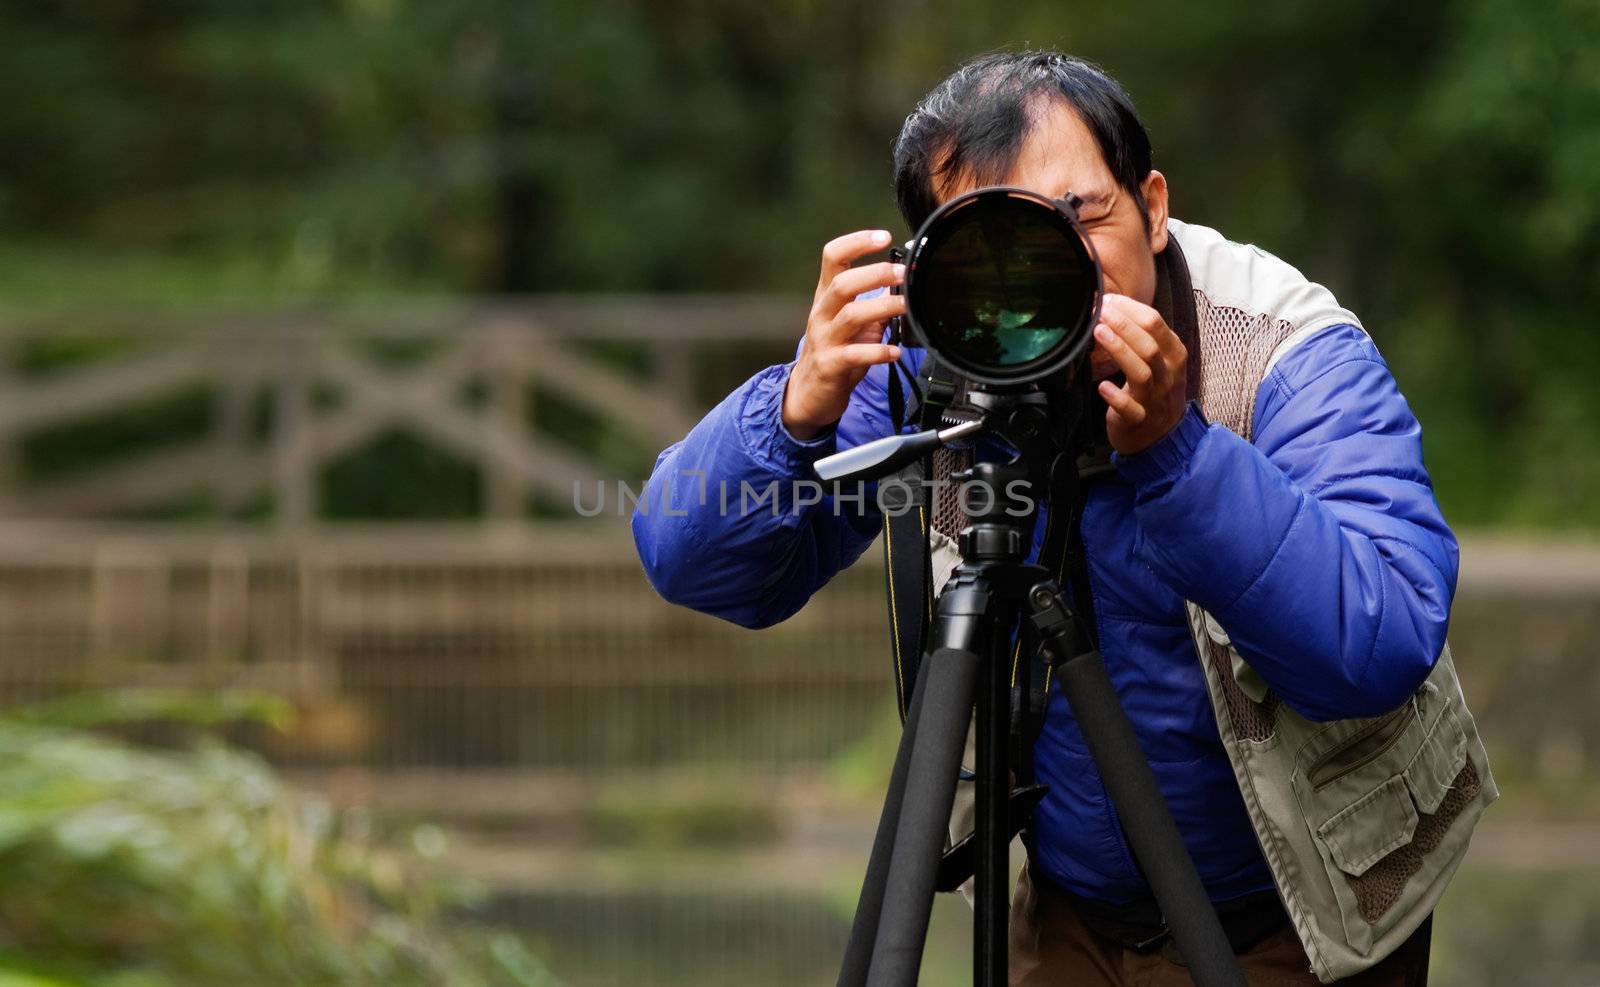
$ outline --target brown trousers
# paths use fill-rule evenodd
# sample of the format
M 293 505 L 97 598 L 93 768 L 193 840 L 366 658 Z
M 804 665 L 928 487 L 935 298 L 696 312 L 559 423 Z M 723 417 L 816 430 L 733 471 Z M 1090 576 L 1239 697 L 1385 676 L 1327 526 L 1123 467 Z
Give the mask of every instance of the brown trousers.
M 1081 920 L 1070 901 L 1058 892 L 1026 880 L 1020 882 L 1010 915 L 1009 980 L 1011 987 L 1114 985 L 1118 987 L 1179 987 L 1193 983 L 1172 947 L 1136 951 L 1091 932 Z M 1319 984 L 1300 941 L 1286 917 L 1283 927 L 1237 955 L 1242 970 L 1251 987 L 1315 987 Z M 1432 920 L 1431 916 L 1391 955 L 1370 970 L 1338 982 L 1357 987 L 1419 987 L 1426 984 Z

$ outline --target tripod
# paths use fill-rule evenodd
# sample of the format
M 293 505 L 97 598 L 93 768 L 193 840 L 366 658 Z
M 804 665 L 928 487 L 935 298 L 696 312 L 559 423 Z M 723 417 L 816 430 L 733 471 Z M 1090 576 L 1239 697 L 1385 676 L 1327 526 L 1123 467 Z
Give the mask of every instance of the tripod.
M 862 479 L 884 476 L 943 443 L 986 432 L 1018 451 L 1010 462 L 978 464 L 953 478 L 962 483 L 968 525 L 958 538 L 962 561 L 940 592 L 924 661 L 913 691 L 840 976 L 840 987 L 916 984 L 935 891 L 960 886 L 969 853 L 975 878 L 973 983 L 990 987 L 1007 983 L 1009 843 L 1044 790 L 1041 786 L 1011 791 L 1012 752 L 1028 756 L 1016 682 L 1025 696 L 1033 656 L 1018 650 L 1016 673 L 1008 659 L 1011 633 L 1024 618 L 1030 623 L 1079 723 L 1134 853 L 1196 982 L 1204 987 L 1245 984 L 1227 940 L 1087 629 L 1045 568 L 1025 561 L 1038 508 L 1032 492 L 1046 489 L 1049 472 L 1064 452 L 1051 438 L 1049 408 L 1042 394 L 970 394 L 981 417 L 945 429 L 891 436 L 818 462 L 823 480 Z M 967 733 L 976 709 L 976 824 L 974 836 L 947 855 L 942 853 Z

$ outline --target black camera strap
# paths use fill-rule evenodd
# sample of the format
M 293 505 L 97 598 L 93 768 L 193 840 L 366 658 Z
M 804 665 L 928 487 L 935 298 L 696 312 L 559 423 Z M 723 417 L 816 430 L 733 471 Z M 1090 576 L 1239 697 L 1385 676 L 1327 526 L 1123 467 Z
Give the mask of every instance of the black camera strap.
M 884 540 L 886 587 L 889 606 L 891 639 L 898 708 L 903 721 L 907 713 L 932 616 L 931 523 L 930 485 L 933 460 L 931 455 L 909 465 L 896 476 L 880 482 L 880 501 L 884 507 Z M 917 407 L 908 409 L 899 375 L 911 376 L 897 363 L 891 364 L 888 384 L 890 417 L 896 433 L 902 429 L 911 410 L 921 428 L 936 427 L 952 387 L 930 352 L 923 362 L 919 380 L 911 381 Z
M 930 513 L 926 486 L 923 482 L 928 465 L 924 461 L 911 464 L 896 477 L 903 482 L 880 486 L 884 509 L 884 553 L 891 636 L 891 655 L 894 665 L 898 708 L 903 721 L 906 716 L 923 653 L 926 636 L 931 619 L 932 595 L 931 551 L 929 541 Z

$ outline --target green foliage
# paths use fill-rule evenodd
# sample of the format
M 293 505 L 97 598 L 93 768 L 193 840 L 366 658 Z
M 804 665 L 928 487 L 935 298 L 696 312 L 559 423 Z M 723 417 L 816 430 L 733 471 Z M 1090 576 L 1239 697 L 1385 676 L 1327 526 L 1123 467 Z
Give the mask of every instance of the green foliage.
M 4 720 L 26 726 L 84 729 L 155 722 L 180 723 L 193 726 L 212 727 L 241 722 L 260 724 L 280 731 L 288 729 L 294 721 L 294 709 L 288 701 L 278 696 L 253 690 L 227 689 L 204 693 L 180 689 L 128 688 L 110 691 L 92 691 L 76 693 L 54 700 L 8 710 L 4 714 Z
M 670 794 L 606 788 L 586 810 L 583 829 L 601 843 L 671 852 L 700 847 L 726 847 L 774 842 L 781 830 L 780 810 L 773 803 L 769 792 L 732 793 L 722 789 L 675 783 Z
M 897 223 L 890 195 L 889 153 L 900 122 L 918 97 L 963 58 L 1004 45 L 1056 45 L 1102 62 L 1129 86 L 1149 123 L 1178 214 L 1275 251 L 1337 291 L 1376 336 L 1425 426 L 1428 459 L 1449 519 L 1462 524 L 1600 525 L 1600 338 L 1591 330 L 1600 293 L 1600 12 L 1584 0 L 1209 4 L 1162 0 L 1071 7 L 1035 0 L 998 5 L 938 0 L 916 6 L 815 2 L 492 0 L 307 0 L 269 5 L 203 0 L 179 5 L 13 5 L 0 12 L 0 183 L 0 296 L 11 307 L 75 302 L 346 299 L 395 292 L 809 290 L 820 244 L 843 231 Z
M 282 721 L 282 703 L 258 696 L 232 695 L 217 709 L 190 695 L 148 693 L 131 696 L 81 699 L 0 719 L 0 928 L 0 986 L 11 987 L 193 987 L 294 984 L 549 985 L 552 977 L 508 935 L 474 934 L 452 926 L 445 913 L 462 902 L 461 893 L 439 883 L 425 864 L 442 849 L 443 836 L 433 827 L 419 827 L 406 850 L 383 848 L 319 803 L 294 796 L 257 759 L 212 743 L 190 752 L 143 750 L 76 728 L 101 712 L 113 723 L 155 717 L 215 722 L 240 716 Z
M 478 470 L 450 453 L 436 449 L 406 433 L 391 431 L 381 435 L 353 454 L 342 459 L 323 473 L 319 500 L 324 516 L 338 520 L 467 518 L 476 515 L 482 502 L 482 479 Z
M 101 466 L 167 446 L 197 439 L 210 431 L 215 403 L 214 391 L 209 387 L 196 385 L 143 401 L 116 411 L 31 433 L 19 445 L 19 460 L 25 478 L 34 481 L 56 478 L 86 468 Z

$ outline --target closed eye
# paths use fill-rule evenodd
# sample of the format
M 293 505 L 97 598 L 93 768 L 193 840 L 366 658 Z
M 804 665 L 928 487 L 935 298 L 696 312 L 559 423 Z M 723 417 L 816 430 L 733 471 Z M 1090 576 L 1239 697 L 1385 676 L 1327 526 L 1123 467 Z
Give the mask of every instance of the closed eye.
M 1099 192 L 1092 193 L 1077 193 L 1080 203 L 1077 211 L 1080 222 L 1088 223 L 1104 219 L 1110 210 L 1111 199 L 1109 195 Z M 1064 191 L 1059 198 L 1065 198 L 1068 193 Z

